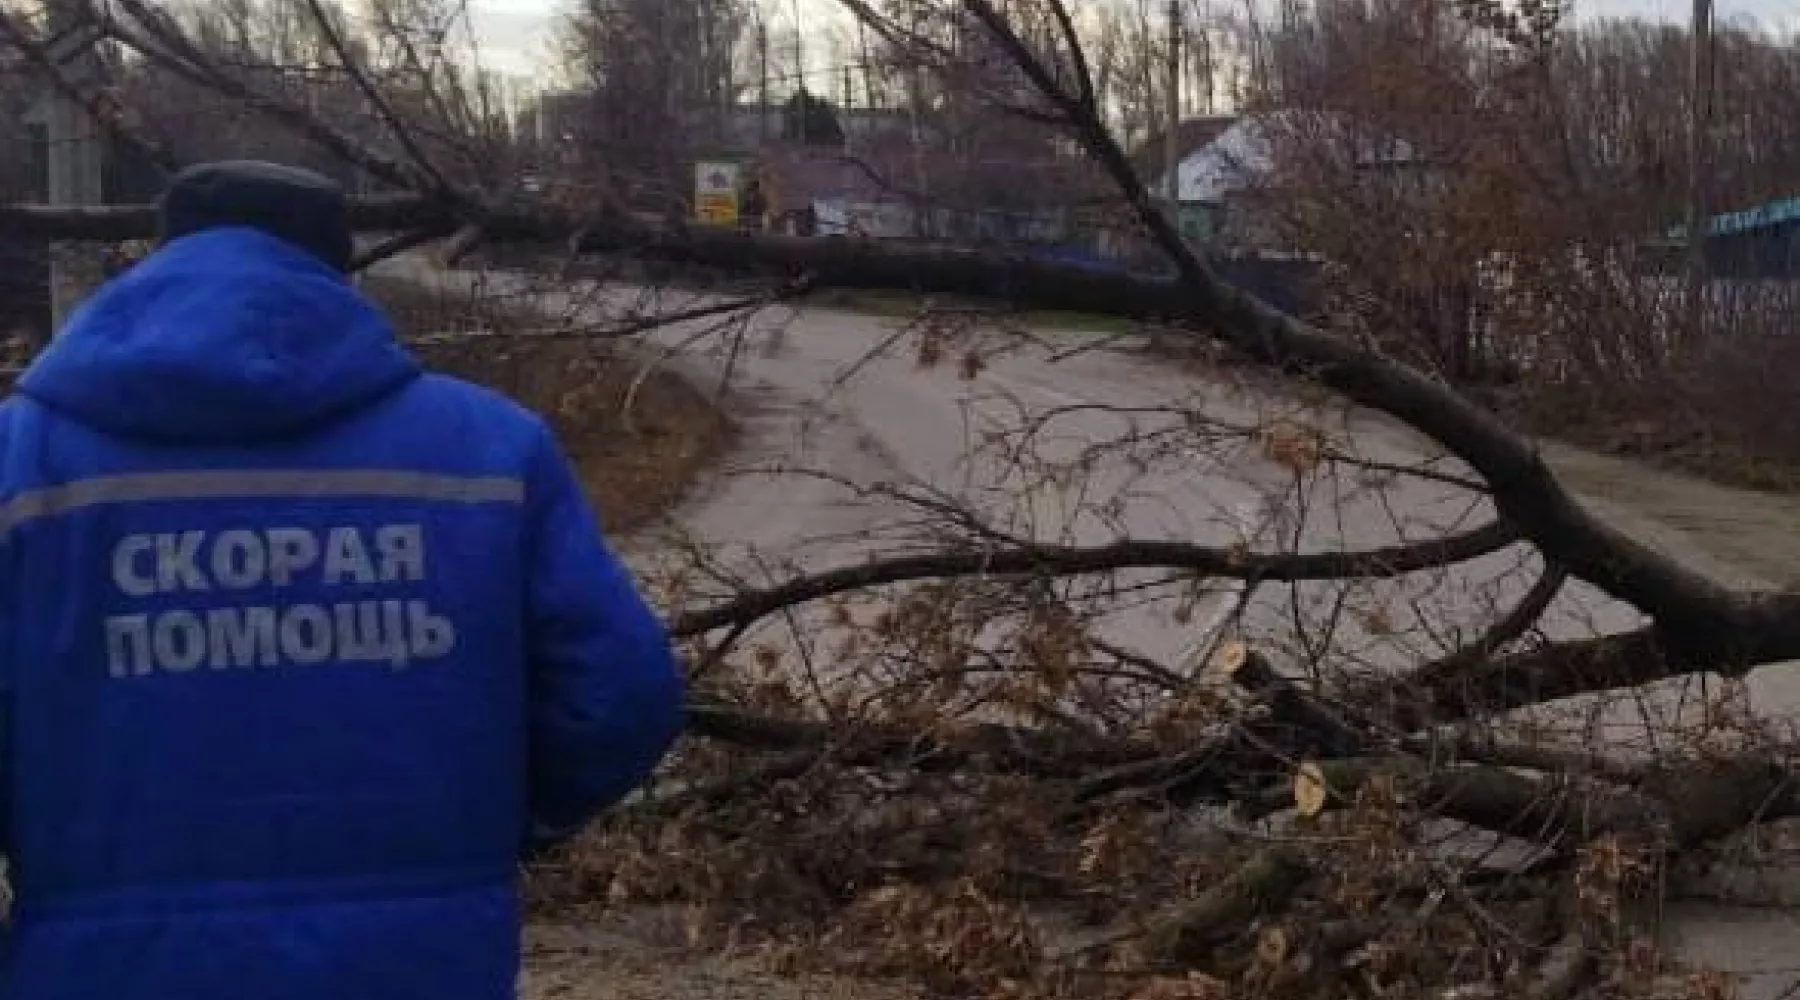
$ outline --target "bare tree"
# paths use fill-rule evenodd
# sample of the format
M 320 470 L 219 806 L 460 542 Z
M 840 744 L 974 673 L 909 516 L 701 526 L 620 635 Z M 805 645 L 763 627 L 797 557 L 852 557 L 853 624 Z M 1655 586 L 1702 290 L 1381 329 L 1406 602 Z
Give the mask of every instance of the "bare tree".
M 731 0 L 587 0 L 570 18 L 565 43 L 576 72 L 591 91 L 591 103 L 578 141 L 583 151 L 627 201 L 644 206 L 667 206 L 680 201 L 688 187 L 686 166 L 703 144 L 718 143 L 728 115 L 735 109 L 746 79 L 736 61 L 748 18 L 742 5 Z
M 1792 455 L 1792 432 L 1776 431 L 1781 407 L 1749 372 L 1779 351 L 1793 303 L 1782 290 L 1740 281 L 1716 287 L 1711 336 L 1697 342 L 1672 329 L 1672 284 L 1656 277 L 1665 265 L 1655 239 L 1680 217 L 1686 188 L 1686 116 L 1679 93 L 1658 83 L 1686 52 L 1680 32 L 1630 23 L 1565 24 L 1561 10 L 1539 4 L 1527 20 L 1474 4 L 1452 17 L 1435 5 L 1400 1 L 1331 8 L 1261 33 L 1284 78 L 1259 97 L 1269 163 L 1251 200 L 1288 246 L 1305 247 L 1329 260 L 1324 286 L 1334 326 L 1465 384 L 1506 383 L 1509 402 L 1546 421 L 1592 423 L 1606 439 L 1654 449 L 1707 436 L 1721 441 L 1713 466 L 1746 465 L 1742 455 Z M 1726 203 L 1748 208 L 1780 195 L 1789 123 L 1761 96 L 1785 89 L 1793 49 L 1745 31 L 1721 43 L 1735 50 L 1730 136 L 1719 135 L 1726 165 L 1712 178 Z M 1289 113 L 1281 93 L 1309 113 Z
M 1079 25 L 1089 52 L 1097 94 L 1122 142 L 1129 148 L 1166 130 L 1168 28 L 1163 5 L 1146 0 L 1114 0 L 1083 11 L 1087 19 Z M 1184 3 L 1181 8 L 1182 107 L 1184 116 L 1217 114 L 1225 108 L 1221 86 L 1231 59 L 1223 20 L 1208 21 L 1200 4 Z

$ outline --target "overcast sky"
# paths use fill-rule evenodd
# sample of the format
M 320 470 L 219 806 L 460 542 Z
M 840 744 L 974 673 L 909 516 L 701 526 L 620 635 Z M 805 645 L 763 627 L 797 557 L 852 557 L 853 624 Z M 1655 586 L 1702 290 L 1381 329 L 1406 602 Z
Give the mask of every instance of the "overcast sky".
M 553 63 L 552 26 L 569 0 L 470 0 L 487 64 L 502 72 L 538 77 Z M 1772 29 L 1787 32 L 1800 28 L 1800 0 L 1716 0 L 1718 21 L 1752 19 Z M 1637 16 L 1655 19 L 1687 21 L 1691 10 L 1691 0 L 1575 0 L 1578 17 Z M 812 23 L 843 15 L 833 0 L 777 0 L 776 7 L 782 17 L 798 2 L 803 17 Z M 1101 0 L 1070 0 L 1077 5 Z M 1222 6 L 1236 6 L 1228 0 L 1219 0 Z
M 574 0 L 469 0 L 476 28 L 488 65 L 504 72 L 536 76 L 544 74 L 554 63 L 553 29 L 562 14 Z M 774 13 L 772 22 L 791 22 L 795 9 L 810 26 L 846 18 L 842 7 L 834 0 L 762 0 Z M 1073 0 L 1078 3 L 1095 0 Z

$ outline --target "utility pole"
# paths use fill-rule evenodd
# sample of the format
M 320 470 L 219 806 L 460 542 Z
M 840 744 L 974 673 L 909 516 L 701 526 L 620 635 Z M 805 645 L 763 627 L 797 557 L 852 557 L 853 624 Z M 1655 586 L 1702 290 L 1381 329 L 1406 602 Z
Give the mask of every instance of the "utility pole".
M 807 87 L 807 71 L 804 44 L 804 32 L 798 0 L 793 4 L 794 29 L 794 44 L 796 96 L 803 93 L 810 95 L 810 91 Z M 809 145 L 810 101 L 795 101 L 799 134 L 798 138 L 801 146 Z M 829 77 L 824 89 L 829 93 Z
M 1166 73 L 1166 121 L 1164 179 L 1169 218 L 1172 224 L 1179 226 L 1179 196 L 1178 173 L 1181 156 L 1180 142 L 1181 124 L 1181 61 L 1182 21 L 1181 0 L 1167 0 L 1168 31 Z
M 863 76 L 865 107 L 872 109 L 878 106 L 879 101 L 873 76 L 873 71 L 864 22 L 861 18 L 856 18 L 858 56 Z
M 919 196 L 919 203 L 915 210 L 913 220 L 914 235 L 921 238 L 936 234 L 936 213 L 930 201 L 930 176 L 925 166 L 923 151 L 925 138 L 923 130 L 922 113 L 925 98 L 922 82 L 921 69 L 916 60 L 910 60 L 903 70 L 906 74 L 906 99 L 910 125 L 911 150 L 914 170 L 914 184 Z M 908 36 L 916 37 L 920 29 L 921 15 L 916 6 L 912 10 Z
M 1710 173 L 1710 144 L 1712 17 L 1712 0 L 1694 0 L 1692 13 L 1689 92 L 1689 176 L 1685 302 L 1686 335 L 1697 340 L 1704 327 L 1706 291 L 1708 283 L 1707 242 L 1710 226 L 1708 200 Z
M 668 124 L 669 133 L 663 137 L 664 144 L 673 145 L 677 136 L 687 137 L 689 133 L 689 124 L 687 120 L 689 109 L 684 78 L 680 70 L 670 68 L 662 78 L 665 120 Z M 673 53 L 677 51 L 677 37 L 673 14 L 665 9 L 660 15 L 657 26 L 658 42 L 661 53 Z
M 49 203 L 59 206 L 96 206 L 103 203 L 102 140 L 99 127 L 82 104 L 46 82 L 45 95 Z M 68 79 L 79 87 L 91 86 L 99 81 L 99 65 L 88 12 L 81 0 L 50 0 L 49 29 Z M 60 330 L 66 318 L 101 279 L 98 256 L 82 243 L 54 243 L 50 245 L 50 285 L 53 331 Z
M 769 42 L 767 21 L 759 14 L 757 22 L 757 43 L 759 70 L 759 138 L 762 146 L 766 146 L 769 139 L 770 76 L 769 67 Z
M 716 59 L 710 63 L 712 76 L 707 85 L 717 88 L 719 123 L 718 133 L 723 139 L 728 133 L 729 123 L 733 121 L 739 97 L 738 87 L 739 69 L 732 43 L 720 43 L 720 31 L 714 9 L 709 4 L 703 11 L 701 27 L 706 44 L 718 52 Z
M 1210 35 L 1210 26 L 1212 22 L 1210 12 L 1210 0 L 1208 0 L 1206 8 L 1202 11 L 1202 24 L 1198 39 L 1202 77 L 1202 113 L 1211 117 L 1215 112 L 1215 70 Z

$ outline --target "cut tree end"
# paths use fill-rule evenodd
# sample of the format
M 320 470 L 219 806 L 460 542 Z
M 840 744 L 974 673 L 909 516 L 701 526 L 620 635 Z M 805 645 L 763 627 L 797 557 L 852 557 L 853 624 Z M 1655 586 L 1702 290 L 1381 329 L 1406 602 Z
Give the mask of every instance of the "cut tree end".
M 1324 811 L 1327 800 L 1327 787 L 1323 769 L 1317 762 L 1308 761 L 1301 764 L 1296 772 L 1293 785 L 1295 804 L 1300 817 L 1310 819 L 1316 817 Z

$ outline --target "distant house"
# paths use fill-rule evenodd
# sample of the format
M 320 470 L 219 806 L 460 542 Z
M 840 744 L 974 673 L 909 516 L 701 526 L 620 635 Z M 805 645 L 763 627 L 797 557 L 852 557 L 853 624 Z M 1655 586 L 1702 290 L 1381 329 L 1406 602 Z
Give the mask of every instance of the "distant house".
M 9 76 L 18 89 L 8 94 L 26 97 L 5 110 L 9 120 L 0 123 L 0 157 L 0 202 L 43 203 L 50 201 L 48 123 L 49 107 L 36 80 L 22 72 L 9 73 L 0 65 L 0 89 L 8 86 Z M 49 242 L 41 238 L 26 238 L 0 232 L 0 338 L 20 329 L 40 333 L 48 331 L 51 321 Z M 135 146 L 115 135 L 101 137 L 101 200 L 107 204 L 151 202 L 160 192 L 164 181 L 161 170 Z
M 1178 159 L 1176 191 L 1179 206 L 1177 218 L 1185 238 L 1199 244 L 1211 244 L 1216 237 L 1220 212 L 1217 203 L 1219 183 L 1213 180 L 1203 185 L 1198 183 L 1198 172 L 1217 144 L 1239 121 L 1231 116 L 1209 116 L 1184 120 L 1177 126 L 1175 138 Z M 1153 196 L 1167 199 L 1169 187 L 1166 167 L 1169 141 L 1168 131 L 1153 134 L 1131 156 L 1132 165 Z
M 1262 207 L 1275 196 L 1277 151 L 1287 144 L 1304 144 L 1329 151 L 1329 155 L 1350 157 L 1356 173 L 1367 178 L 1392 179 L 1405 176 L 1411 184 L 1427 165 L 1424 157 L 1405 139 L 1377 133 L 1335 115 L 1294 110 L 1278 110 L 1233 117 L 1208 117 L 1185 120 L 1178 135 L 1181 150 L 1175 187 L 1182 235 L 1195 244 L 1221 250 L 1300 251 L 1305 248 L 1283 247 Z M 1160 195 L 1168 189 L 1160 136 L 1154 136 L 1132 156 L 1151 193 Z
M 686 147 L 693 158 L 739 163 L 744 196 L 751 197 L 751 180 L 764 224 L 779 232 L 810 235 L 853 235 L 885 239 L 934 239 L 969 244 L 1064 246 L 1082 226 L 1083 204 L 1095 201 L 1094 170 L 1084 158 L 1060 154 L 1052 143 L 1016 141 L 987 124 L 975 131 L 965 122 L 959 134 L 942 116 L 900 108 L 832 107 L 832 137 L 802 142 L 792 133 L 790 109 L 780 102 L 691 108 L 686 117 Z M 590 96 L 575 91 L 543 94 L 521 114 L 522 132 L 537 141 L 546 184 L 579 186 L 585 175 L 605 169 L 606 159 L 584 141 L 583 116 L 591 113 Z
M 1314 307 L 1313 282 L 1324 260 L 1312 248 L 1292 245 L 1277 215 L 1289 202 L 1283 197 L 1283 157 L 1305 150 L 1307 154 L 1329 156 L 1364 183 L 1415 185 L 1425 161 L 1410 143 L 1329 114 L 1295 110 L 1277 110 L 1226 117 L 1201 117 L 1180 122 L 1176 136 L 1178 162 L 1174 182 L 1178 226 L 1189 245 L 1206 251 L 1225 278 L 1288 311 L 1306 316 Z M 1129 267 L 1161 271 L 1170 267 L 1166 258 L 1134 227 L 1110 230 L 1103 239 L 1103 251 Z M 1152 196 L 1167 198 L 1166 135 L 1154 135 L 1131 154 L 1132 163 Z
M 771 207 L 770 224 L 790 233 L 940 240 L 966 245 L 1047 246 L 1067 244 L 1081 225 L 1081 204 L 1093 200 L 1095 172 L 1087 160 L 1058 155 L 1051 145 L 1015 144 L 984 135 L 985 144 L 959 143 L 903 111 L 856 109 L 838 112 L 844 142 L 802 144 L 784 140 L 766 142 L 753 158 Z
M 118 134 L 101 135 L 101 198 L 107 204 L 149 203 L 161 193 L 164 181 L 163 171 L 144 151 Z M 49 200 L 48 172 L 49 168 L 48 132 L 49 106 L 41 99 L 29 107 L 21 120 L 29 136 L 28 154 L 31 167 L 38 180 L 33 192 L 34 200 Z
M 920 222 L 906 188 L 906 149 L 888 146 L 862 150 L 853 156 L 836 146 L 825 148 L 788 143 L 770 143 L 758 153 L 755 164 L 769 208 L 769 227 L 793 235 L 851 235 L 878 238 L 905 238 L 917 235 Z

